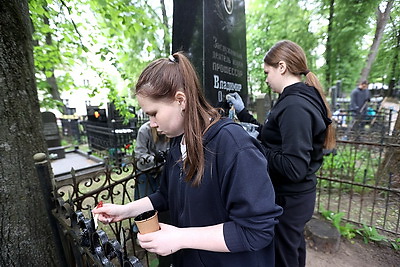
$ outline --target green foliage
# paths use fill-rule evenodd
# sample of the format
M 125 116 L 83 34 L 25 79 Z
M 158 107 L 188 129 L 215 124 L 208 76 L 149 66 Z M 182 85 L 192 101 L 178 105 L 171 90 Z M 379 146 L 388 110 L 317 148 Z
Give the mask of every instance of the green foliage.
M 115 86 L 111 94 L 112 100 L 123 95 L 130 95 L 129 90 L 148 61 L 160 56 L 165 52 L 160 47 L 168 46 L 171 41 L 168 27 L 162 24 L 162 20 L 153 8 L 144 0 L 139 1 L 117 0 L 110 1 L 86 0 L 73 0 L 69 1 L 53 0 L 29 0 L 30 13 L 34 30 L 33 36 L 34 42 L 34 55 L 38 90 L 42 107 L 51 108 L 63 105 L 57 98 L 60 92 L 80 88 L 80 85 L 75 83 L 69 74 L 78 68 L 83 69 L 82 78 L 85 70 L 93 70 L 103 83 L 95 87 L 91 86 L 92 95 L 97 94 L 101 88 L 105 88 L 112 79 Z M 103 66 L 98 64 L 95 58 L 113 65 L 118 71 L 120 76 L 114 77 L 104 71 Z M 123 88 L 117 86 L 116 78 L 122 80 Z M 50 85 L 48 78 L 55 78 L 54 82 Z M 164 36 L 159 34 L 160 29 L 164 29 Z
M 306 52 L 310 69 L 315 72 L 326 89 L 334 85 L 337 80 L 341 80 L 344 92 L 348 94 L 355 87 L 361 71 L 366 63 L 366 58 L 373 40 L 376 24 L 376 9 L 387 1 L 377 0 L 366 1 L 352 0 L 337 0 L 291 1 L 275 0 L 271 1 L 253 0 L 248 5 L 246 14 L 249 81 L 249 88 L 254 91 L 267 92 L 262 71 L 262 57 L 272 44 L 282 39 L 290 39 L 300 44 Z M 379 50 L 378 58 L 374 64 L 369 78 L 370 82 L 388 82 L 393 77 L 398 81 L 400 77 L 400 68 L 395 64 L 398 60 L 400 51 L 398 42 L 400 18 L 399 7 L 394 5 L 390 22 L 385 33 L 384 41 L 381 46 L 383 51 Z M 324 55 L 325 65 L 316 65 L 317 59 L 321 63 L 323 59 L 318 57 L 323 49 L 329 47 L 329 51 L 325 50 Z M 329 21 L 329 10 L 333 10 L 331 21 Z
M 98 15 L 97 20 L 98 25 L 107 41 L 101 49 L 97 53 L 102 55 L 102 59 L 106 59 L 112 62 L 119 72 L 122 78 L 128 80 L 127 87 L 131 88 L 134 82 L 144 67 L 151 60 L 157 57 L 166 56 L 163 52 L 161 48 L 165 42 L 170 43 L 172 37 L 158 34 L 160 29 L 165 29 L 165 26 L 153 8 L 148 5 L 147 1 L 133 1 L 120 0 L 109 3 L 101 1 L 88 1 L 91 9 Z
M 346 92 L 350 92 L 355 86 L 360 73 L 365 61 L 371 43 L 366 43 L 367 38 L 364 36 L 373 34 L 374 30 L 372 19 L 375 13 L 376 8 L 381 0 L 362 1 L 356 0 L 334 0 L 334 15 L 332 20 L 331 31 L 328 33 L 331 41 L 331 53 L 329 70 L 331 78 L 327 86 L 332 86 L 337 80 L 341 80 L 343 88 Z
M 366 244 L 370 242 L 388 242 L 392 245 L 393 249 L 398 250 L 400 249 L 400 237 L 393 241 L 389 241 L 386 237 L 380 234 L 374 226 L 369 226 L 364 223 L 362 228 L 357 228 L 354 224 L 347 223 L 343 226 L 342 219 L 345 213 L 341 212 L 337 213 L 327 210 L 322 210 L 321 215 L 329 221 L 331 221 L 333 226 L 338 230 L 340 234 L 348 239 L 354 238 L 356 234 L 359 234 L 363 239 Z
M 387 238 L 384 236 L 379 234 L 375 227 L 368 226 L 365 224 L 363 224 L 363 228 L 358 229 L 357 232 L 358 234 L 362 236 L 364 241 L 366 244 L 371 241 L 377 242 L 381 242 L 383 241 L 387 242 Z
M 57 94 L 54 91 L 54 85 L 50 85 L 48 78 L 55 77 L 57 71 L 57 82 L 58 88 L 62 88 L 62 90 L 68 90 L 74 87 L 74 83 L 69 74 L 69 72 L 77 62 L 85 61 L 82 56 L 87 49 L 82 42 L 79 34 L 77 34 L 76 29 L 81 24 L 74 24 L 68 16 L 71 11 L 62 1 L 38 0 L 30 0 L 29 3 L 30 12 L 33 28 L 34 54 L 34 59 L 36 72 L 37 86 L 43 98 L 41 102 L 42 106 L 53 108 L 53 107 L 62 105 L 63 103 L 53 104 L 54 101 L 61 100 L 56 98 Z
M 400 5 L 394 3 L 392 10 L 390 18 L 386 26 L 385 33 L 383 37 L 377 57 L 373 66 L 371 70 L 369 80 L 383 83 L 388 84 L 392 79 L 398 82 L 400 81 L 400 68 L 399 64 L 400 54 Z
M 246 14 L 247 34 L 247 56 L 248 62 L 249 84 L 251 90 L 263 92 L 268 92 L 269 90 L 266 85 L 265 80 L 265 76 L 263 70 L 263 57 L 270 47 L 278 41 L 284 39 L 289 39 L 301 45 L 306 52 L 310 69 L 316 72 L 316 57 L 314 51 L 318 45 L 316 36 L 310 31 L 311 13 L 303 7 L 299 5 L 299 1 L 281 1 L 277 0 L 271 1 L 256 0 L 249 3 Z
M 171 41 L 170 26 L 163 24 L 158 7 L 150 6 L 146 0 L 73 0 L 69 1 L 53 0 L 29 0 L 30 13 L 34 30 L 33 38 L 35 47 L 34 54 L 37 83 L 42 106 L 53 107 L 63 105 L 57 99 L 56 91 L 76 90 L 81 87 L 75 77 L 71 79 L 71 73 L 78 68 L 83 70 L 90 69 L 104 76 L 103 65 L 91 59 L 94 57 L 105 62 L 109 62 L 118 70 L 118 77 L 113 77 L 109 74 L 108 80 L 118 79 L 123 82 L 114 82 L 116 92 L 120 97 L 132 95 L 128 92 L 133 86 L 139 74 L 147 63 L 157 57 L 165 56 Z M 382 0 L 361 1 L 357 0 L 312 0 L 308 1 L 300 0 L 295 1 L 273 0 L 269 1 L 253 0 L 248 2 L 246 10 L 248 75 L 250 92 L 270 92 L 265 83 L 262 59 L 267 50 L 276 42 L 282 39 L 289 39 L 301 44 L 307 55 L 309 67 L 319 78 L 325 88 L 329 88 L 340 79 L 345 93 L 349 93 L 354 87 L 363 66 L 371 44 L 376 24 L 375 12 L 378 6 L 387 2 Z M 394 5 L 376 61 L 373 65 L 369 80 L 373 82 L 382 82 L 387 83 L 392 79 L 400 80 L 399 55 L 400 5 Z M 332 21 L 328 22 L 330 10 L 333 10 Z M 321 54 L 325 47 L 329 47 L 329 53 Z M 57 88 L 49 81 L 55 77 Z M 99 88 L 93 87 L 93 94 L 97 94 Z
M 323 217 L 332 222 L 333 226 L 338 230 L 341 235 L 348 239 L 350 239 L 354 238 L 357 231 L 356 227 L 353 224 L 347 223 L 344 225 L 342 225 L 342 218 L 345 214 L 343 212 L 335 213 L 331 211 L 327 210 L 323 210 L 321 213 Z
M 393 249 L 398 250 L 400 250 L 400 238 L 395 239 L 394 241 L 390 241 L 391 246 L 392 244 Z
M 323 165 L 320 170 L 322 172 L 329 172 L 329 176 L 338 178 L 343 180 L 347 180 L 356 183 L 375 185 L 377 183 L 375 170 L 380 163 L 380 159 L 372 157 L 371 154 L 370 148 L 356 145 L 341 145 L 336 152 L 324 157 Z M 351 190 L 355 191 L 362 190 L 370 190 L 361 187 L 343 183 L 332 183 L 322 179 L 321 184 L 322 187 L 340 187 L 342 191 Z

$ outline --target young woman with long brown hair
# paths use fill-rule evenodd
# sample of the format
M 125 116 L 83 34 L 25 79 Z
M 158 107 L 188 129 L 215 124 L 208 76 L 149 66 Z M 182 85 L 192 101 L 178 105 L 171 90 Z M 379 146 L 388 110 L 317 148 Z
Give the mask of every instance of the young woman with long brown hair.
M 179 52 L 167 58 L 155 60 L 141 74 L 136 85 L 136 96 L 141 107 L 150 117 L 150 125 L 173 140 L 166 160 L 159 190 L 153 194 L 125 205 L 104 204 L 102 208 L 93 209 L 93 214 L 99 214 L 99 220 L 105 223 L 114 222 L 136 216 L 145 211 L 155 209 L 159 211 L 170 210 L 171 225 L 160 224 L 161 230 L 151 233 L 137 235 L 141 246 L 149 251 L 163 256 L 173 254 L 173 267 L 188 266 L 274 266 L 273 239 L 276 217 L 281 214 L 281 208 L 275 204 L 275 195 L 267 170 L 267 163 L 260 144 L 253 138 L 238 124 L 227 118 L 221 118 L 219 112 L 208 103 L 203 95 L 196 72 L 187 57 Z
M 302 47 L 287 39 L 276 43 L 266 54 L 264 58 L 264 71 L 267 77 L 266 82 L 273 91 L 279 94 L 278 100 L 268 115 L 265 124 L 259 123 L 244 107 L 243 101 L 237 93 L 228 96 L 228 101 L 234 105 L 239 121 L 257 124 L 259 133 L 258 138 L 264 146 L 268 164 L 268 169 L 276 194 L 276 203 L 283 208 L 283 214 L 278 218 L 279 222 L 275 228 L 275 254 L 276 266 L 286 266 L 290 267 L 305 266 L 306 247 L 303 233 L 305 225 L 311 218 L 314 211 L 317 179 L 315 174 L 322 164 L 324 149 L 331 150 L 335 145 L 335 132 L 330 119 L 332 115 L 321 86 L 315 74 L 308 69 L 306 57 Z

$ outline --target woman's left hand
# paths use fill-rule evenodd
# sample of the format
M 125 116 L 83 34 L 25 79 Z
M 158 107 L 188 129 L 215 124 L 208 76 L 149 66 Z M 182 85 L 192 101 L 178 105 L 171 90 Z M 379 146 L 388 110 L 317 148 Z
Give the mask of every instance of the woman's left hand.
M 138 233 L 137 238 L 138 236 L 139 243 L 141 247 L 152 253 L 155 253 L 161 256 L 166 256 L 174 253 L 180 249 L 179 240 L 180 240 L 179 235 L 179 228 L 168 224 L 160 223 L 160 230 L 152 233 L 142 234 Z

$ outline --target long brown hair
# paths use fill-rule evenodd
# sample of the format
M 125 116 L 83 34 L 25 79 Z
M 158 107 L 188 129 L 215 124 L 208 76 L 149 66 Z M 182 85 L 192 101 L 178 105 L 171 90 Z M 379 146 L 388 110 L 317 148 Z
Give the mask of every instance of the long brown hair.
M 187 150 L 187 155 L 183 162 L 186 175 L 185 181 L 193 181 L 193 185 L 200 185 L 204 173 L 205 163 L 202 137 L 209 127 L 214 123 L 218 121 L 221 117 L 217 109 L 213 108 L 206 100 L 201 87 L 197 73 L 188 58 L 182 52 L 178 52 L 167 58 L 163 58 L 155 60 L 148 65 L 141 74 L 136 85 L 136 94 L 158 100 L 163 99 L 170 100 L 174 99 L 176 92 L 180 91 L 184 93 L 186 98 L 186 106 L 184 112 L 184 136 Z
M 264 63 L 270 66 L 274 67 L 278 66 L 279 61 L 283 61 L 286 63 L 287 69 L 289 72 L 295 75 L 305 75 L 305 84 L 315 87 L 319 93 L 323 101 L 327 111 L 327 115 L 330 119 L 332 117 L 332 113 L 329 105 L 327 101 L 321 84 L 315 74 L 308 69 L 307 64 L 307 60 L 304 52 L 302 48 L 297 44 L 291 41 L 287 40 L 283 40 L 276 43 L 266 54 L 264 58 Z M 332 123 L 327 126 L 326 135 L 324 143 L 324 148 L 328 149 L 332 149 L 335 147 L 336 143 L 335 129 Z

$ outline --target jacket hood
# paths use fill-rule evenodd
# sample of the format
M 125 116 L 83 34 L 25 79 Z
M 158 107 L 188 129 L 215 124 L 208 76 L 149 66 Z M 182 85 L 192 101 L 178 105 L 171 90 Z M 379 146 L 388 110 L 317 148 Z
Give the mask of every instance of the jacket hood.
M 229 124 L 233 124 L 238 126 L 239 127 L 243 127 L 232 120 L 228 118 L 222 118 L 219 120 L 213 125 L 207 131 L 203 137 L 203 140 L 204 146 L 207 145 L 208 142 L 213 139 L 215 135 L 217 135 L 219 131 L 227 125 Z
M 239 127 L 243 127 L 229 118 L 222 118 L 219 120 L 207 130 L 203 137 L 203 145 L 205 146 L 212 140 L 214 136 L 216 136 L 221 129 L 226 125 L 231 124 L 236 125 Z M 182 139 L 183 135 L 180 135 L 180 136 L 173 138 L 171 142 L 171 147 L 180 144 Z
M 327 126 L 332 123 L 332 120 L 328 117 L 326 108 L 323 100 L 317 89 L 302 82 L 298 82 L 298 83 L 293 84 L 286 87 L 285 88 L 279 98 L 278 101 L 279 102 L 287 96 L 292 95 L 296 95 L 302 97 L 308 101 L 319 111 L 323 118 Z

